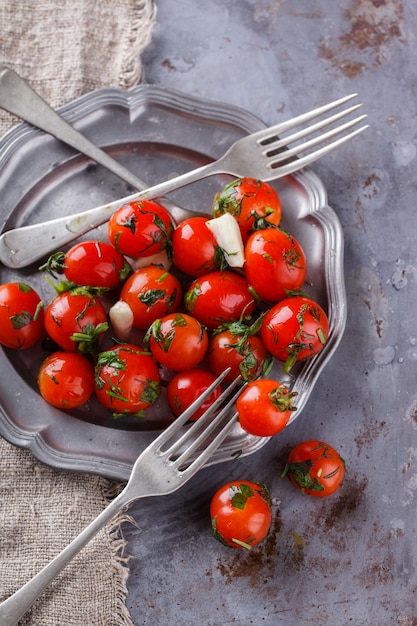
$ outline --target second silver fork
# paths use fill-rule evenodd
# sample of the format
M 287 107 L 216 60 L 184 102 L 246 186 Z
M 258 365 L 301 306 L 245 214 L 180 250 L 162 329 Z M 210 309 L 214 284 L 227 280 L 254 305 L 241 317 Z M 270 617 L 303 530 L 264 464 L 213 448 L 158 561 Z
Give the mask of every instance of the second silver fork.
M 234 404 L 243 387 L 233 394 L 234 388 L 241 383 L 240 377 L 231 382 L 212 406 L 207 409 L 203 415 L 188 428 L 184 428 L 187 421 L 222 381 L 230 370 L 223 372 L 204 393 L 141 453 L 134 465 L 128 483 L 120 494 L 73 541 L 32 579 L 11 596 L 0 604 L 0 626 L 14 626 L 23 616 L 51 582 L 92 538 L 118 513 L 140 498 L 169 494 L 181 488 L 209 459 L 223 441 L 236 423 L 237 417 Z
M 364 120 L 366 115 L 359 116 L 320 134 L 319 131 L 356 111 L 361 105 L 355 105 L 303 128 L 306 123 L 352 100 L 358 94 L 352 94 L 276 125 L 251 134 L 235 142 L 221 158 L 213 162 L 141 191 L 99 207 L 68 216 L 7 231 L 0 236 L 0 260 L 9 267 L 18 268 L 24 267 L 48 255 L 52 252 L 107 221 L 113 212 L 127 203 L 144 199 L 153 199 L 158 198 L 189 184 L 216 174 L 229 174 L 236 177 L 251 177 L 266 181 L 272 180 L 286 176 L 299 170 L 339 147 L 366 129 L 366 124 L 353 131 L 349 130 Z M 297 127 L 301 127 L 291 134 L 280 139 L 280 135 Z M 296 143 L 310 136 L 312 137 L 301 143 Z M 333 140 L 338 134 L 343 136 Z M 320 145 L 317 150 L 309 151 Z

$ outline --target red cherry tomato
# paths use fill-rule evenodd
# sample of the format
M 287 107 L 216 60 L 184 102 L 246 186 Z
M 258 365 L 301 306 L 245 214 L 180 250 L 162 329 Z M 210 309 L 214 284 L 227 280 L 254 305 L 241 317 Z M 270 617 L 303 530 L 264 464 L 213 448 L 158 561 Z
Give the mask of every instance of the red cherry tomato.
M 232 214 L 238 222 L 241 232 L 243 241 L 246 242 L 249 236 L 253 231 L 271 226 L 279 226 L 282 215 L 282 208 L 280 199 L 277 193 L 268 183 L 252 178 L 247 177 L 238 179 L 228 184 L 215 198 L 213 209 L 213 216 L 217 217 L 227 212 Z
M 47 357 L 41 365 L 38 377 L 38 384 L 41 395 L 48 403 L 58 408 L 65 409 L 72 409 L 80 406 L 88 401 L 94 391 L 94 371 L 93 367 L 87 359 L 79 353 L 58 351 Z
M 40 269 L 48 272 L 54 277 L 58 274 L 64 274 L 67 280 L 81 286 L 99 287 L 109 289 L 113 289 L 123 282 L 130 272 L 130 267 L 122 255 L 109 243 L 98 241 L 83 241 L 72 246 L 66 253 L 58 252 L 52 255 Z
M 160 379 L 158 367 L 151 355 L 137 346 L 129 344 L 120 344 L 98 355 L 95 371 L 95 392 L 100 402 L 107 408 L 112 411 L 115 416 L 127 414 L 143 417 L 143 412 L 156 402 L 160 394 Z
M 224 380 L 230 382 L 240 375 L 246 381 L 252 380 L 259 375 L 267 361 L 268 355 L 260 337 L 256 335 L 246 336 L 235 334 L 229 330 L 224 330 L 214 335 L 210 341 L 208 351 L 208 361 L 210 370 L 217 376 L 229 366 L 231 368 Z
M 45 328 L 49 337 L 62 349 L 71 352 L 93 352 L 97 350 L 98 344 L 104 333 L 108 328 L 106 312 L 103 305 L 99 299 L 84 289 L 80 288 L 75 290 L 59 293 L 50 303 L 45 312 Z
M 268 379 L 260 379 L 249 383 L 239 396 L 236 402 L 236 408 L 239 415 L 239 422 L 242 428 L 250 434 L 261 437 L 270 437 L 282 431 L 288 423 L 293 411 L 297 410 L 292 403 L 294 395 L 290 392 L 286 386 L 281 384 L 274 380 Z
M 191 284 L 185 294 L 184 300 L 187 311 L 209 329 L 213 329 L 226 322 L 239 319 L 243 316 L 250 316 L 255 308 L 255 300 L 245 279 L 241 276 L 229 271 L 219 271 L 206 274 L 195 279 Z
M 210 514 L 213 532 L 216 539 L 228 546 L 240 549 L 244 548 L 249 550 L 265 539 L 268 534 L 272 522 L 271 501 L 267 488 L 257 483 L 242 480 L 228 483 L 222 486 L 213 496 L 210 507 Z
M 207 390 L 216 378 L 212 373 L 206 370 L 196 368 L 189 370 L 178 372 L 169 382 L 167 388 L 167 402 L 173 414 L 177 417 L 184 411 Z M 222 390 L 220 386 L 217 386 L 207 399 L 195 413 L 191 416 L 190 420 L 195 421 L 211 406 L 220 395 Z
M 182 288 L 178 279 L 172 274 L 166 270 L 155 265 L 151 265 L 139 269 L 128 278 L 122 288 L 120 295 L 120 299 L 128 304 L 132 311 L 134 316 L 133 326 L 140 329 L 146 329 L 158 318 L 175 311 L 179 308 L 182 300 Z
M 186 274 L 195 277 L 214 271 L 225 268 L 227 265 L 222 251 L 216 243 L 213 233 L 206 225 L 210 218 L 202 217 L 192 217 L 182 222 L 175 228 L 172 239 L 172 243 L 173 261 L 177 268 Z
M 37 292 L 24 282 L 12 282 L 0 285 L 0 344 L 8 348 L 17 349 L 24 349 L 32 347 L 41 338 L 43 331 L 44 313 L 43 304 Z
M 282 476 L 288 476 L 292 483 L 305 494 L 320 498 L 330 495 L 340 488 L 343 482 L 345 471 L 345 462 L 333 446 L 318 440 L 310 440 L 298 444 L 292 451 L 289 456 L 288 460 Z
M 108 224 L 108 234 L 110 241 L 120 253 L 133 258 L 147 257 L 171 247 L 172 225 L 171 217 L 165 208 L 153 202 L 144 200 L 130 203 L 125 205 L 116 211 L 111 217 Z
M 262 301 L 269 303 L 274 303 L 286 297 L 288 292 L 300 290 L 305 281 L 307 265 L 305 254 L 299 242 L 292 236 L 280 229 L 269 228 L 252 233 L 245 247 L 245 273 L 248 282 Z
M 189 370 L 196 366 L 204 359 L 208 346 L 208 335 L 201 323 L 190 315 L 179 313 L 172 313 L 157 320 L 151 325 L 146 338 L 149 342 L 150 349 L 155 359 L 162 365 L 174 371 Z
M 329 331 L 329 324 L 327 316 L 322 307 L 310 298 L 302 296 L 293 296 L 278 303 L 267 312 L 261 327 L 261 336 L 264 344 L 269 352 L 284 363 L 284 370 L 288 373 L 295 363 L 310 358 L 321 351 L 326 343 Z

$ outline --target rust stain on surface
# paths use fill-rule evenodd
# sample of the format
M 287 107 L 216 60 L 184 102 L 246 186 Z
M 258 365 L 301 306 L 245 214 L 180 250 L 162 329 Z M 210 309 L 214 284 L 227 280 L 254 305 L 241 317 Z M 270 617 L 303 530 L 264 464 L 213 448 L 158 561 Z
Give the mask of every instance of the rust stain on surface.
M 278 541 L 278 536 L 281 531 L 282 523 L 280 510 L 276 510 L 269 535 L 266 540 L 248 552 L 242 554 L 242 550 L 237 550 L 230 560 L 219 560 L 217 566 L 219 570 L 224 577 L 227 584 L 231 584 L 234 578 L 248 577 L 251 585 L 256 588 L 261 586 L 265 583 L 265 579 L 271 575 L 271 567 L 277 560 L 279 552 L 277 545 Z
M 349 31 L 341 35 L 335 43 L 322 43 L 319 48 L 319 56 L 328 61 L 335 68 L 342 71 L 348 78 L 353 79 L 362 74 L 366 68 L 382 65 L 385 61 L 387 56 L 387 48 L 394 42 L 406 43 L 405 30 L 405 20 L 403 0 L 355 0 L 351 8 L 347 9 L 345 15 L 350 27 Z
M 359 455 L 363 450 L 370 450 L 373 442 L 381 435 L 387 430 L 387 425 L 385 421 L 379 421 L 375 419 L 365 416 L 363 422 L 361 431 L 355 436 L 354 440 L 357 446 Z

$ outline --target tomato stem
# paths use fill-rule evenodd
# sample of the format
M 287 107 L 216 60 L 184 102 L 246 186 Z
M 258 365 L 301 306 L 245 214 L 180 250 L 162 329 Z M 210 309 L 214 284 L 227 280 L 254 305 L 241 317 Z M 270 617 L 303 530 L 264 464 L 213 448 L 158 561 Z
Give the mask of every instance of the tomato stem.
M 232 538 L 231 541 L 244 548 L 250 551 L 252 548 L 253 547 L 249 544 L 238 539 L 234 538 Z

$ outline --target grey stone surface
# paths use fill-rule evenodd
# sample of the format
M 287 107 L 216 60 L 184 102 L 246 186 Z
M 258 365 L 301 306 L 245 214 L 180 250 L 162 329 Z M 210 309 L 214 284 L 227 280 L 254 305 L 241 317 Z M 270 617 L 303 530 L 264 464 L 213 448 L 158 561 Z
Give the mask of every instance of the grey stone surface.
M 131 554 L 128 605 L 136 626 L 217 626 L 230 624 L 280 626 L 358 626 L 413 626 L 417 623 L 416 576 L 417 431 L 416 222 L 416 158 L 417 6 L 413 0 L 344 0 L 339 3 L 307 0 L 235 0 L 201 3 L 190 0 L 158 0 L 158 24 L 144 57 L 146 80 L 192 94 L 241 106 L 271 124 L 348 93 L 358 92 L 372 125 L 366 134 L 313 166 L 328 190 L 329 202 L 340 218 L 345 232 L 345 274 L 349 308 L 346 332 L 337 353 L 325 369 L 301 417 L 254 456 L 202 471 L 183 491 L 168 497 L 136 503 L 131 510 L 137 526 L 124 526 Z M 250 554 L 229 550 L 212 539 L 208 511 L 210 497 L 219 484 L 240 477 L 267 482 L 274 497 L 274 525 L 268 542 Z M 335 445 L 346 460 L 347 477 L 342 491 L 325 500 L 302 498 L 280 474 L 290 447 L 307 438 L 319 438 Z

